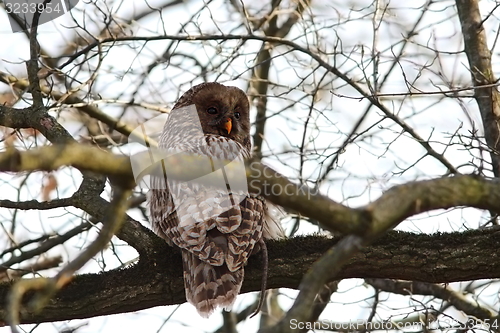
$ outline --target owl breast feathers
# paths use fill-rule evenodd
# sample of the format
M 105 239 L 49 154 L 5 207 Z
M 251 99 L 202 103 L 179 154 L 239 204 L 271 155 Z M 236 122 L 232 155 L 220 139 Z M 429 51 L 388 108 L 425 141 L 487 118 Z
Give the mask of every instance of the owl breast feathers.
M 226 184 L 226 188 L 201 185 L 196 180 L 182 182 L 168 179 L 168 165 L 165 166 L 167 178 L 152 177 L 149 199 L 150 214 L 154 231 L 171 245 L 181 248 L 183 262 L 184 280 L 187 300 L 194 305 L 201 316 L 207 317 L 219 306 L 230 309 L 239 293 L 244 276 L 244 267 L 250 255 L 258 251 L 258 244 L 263 239 L 278 238 L 284 236 L 279 221 L 270 217 L 268 205 L 261 197 L 249 194 L 245 188 L 231 186 L 225 177 L 224 168 L 215 168 L 213 163 L 211 176 L 220 176 Z M 207 157 L 212 163 L 217 160 L 241 161 L 251 156 L 249 109 L 248 99 L 243 91 L 235 87 L 229 87 L 216 83 L 205 83 L 193 87 L 182 96 L 173 108 L 165 125 L 158 146 L 169 154 L 181 152 Z

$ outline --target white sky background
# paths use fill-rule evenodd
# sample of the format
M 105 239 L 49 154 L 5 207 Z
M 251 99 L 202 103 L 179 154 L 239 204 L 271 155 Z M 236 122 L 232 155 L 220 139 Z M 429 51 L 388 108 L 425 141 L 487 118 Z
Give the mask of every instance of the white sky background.
M 299 84 L 298 74 L 305 78 L 317 64 L 304 54 L 293 52 L 274 59 L 270 80 L 275 83 L 268 103 L 268 114 L 281 112 L 267 121 L 264 151 L 265 162 L 292 179 L 315 179 L 332 158 L 325 159 L 326 155 L 333 155 L 369 104 L 358 99 L 359 94 L 331 74 L 321 82 L 325 87 L 319 94 L 305 134 L 307 149 L 317 149 L 305 163 L 301 176 L 298 171 L 300 161 L 297 152 L 304 134 L 304 123 L 308 116 L 311 100 L 306 99 L 290 108 L 285 108 L 316 87 L 324 72 L 319 70 L 307 78 L 304 84 L 287 93 Z M 333 199 L 353 207 L 361 206 L 375 199 L 391 186 L 413 180 L 437 177 L 446 173 L 445 166 L 430 157 L 426 157 L 404 173 L 399 172 L 418 161 L 424 154 L 423 148 L 397 125 L 386 119 L 370 130 L 371 125 L 382 119 L 382 112 L 373 107 L 358 132 L 369 130 L 364 136 L 348 146 L 320 190 Z M 426 93 L 450 89 L 444 82 L 451 82 L 455 88 L 470 86 L 466 55 L 454 53 L 463 50 L 461 32 L 453 1 L 438 1 L 417 28 L 418 33 L 407 47 L 403 58 L 382 89 L 382 94 L 408 92 L 405 79 Z M 482 126 L 474 99 L 464 97 L 462 106 L 454 99 L 441 99 L 436 95 L 409 98 L 404 96 L 382 98 L 384 105 L 407 123 L 424 139 L 430 138 L 432 147 L 439 152 L 446 150 L 445 157 L 463 173 L 476 171 L 471 165 L 473 154 L 477 165 L 479 151 L 465 151 L 461 145 L 446 146 L 449 142 L 460 143 L 460 139 L 470 143 L 469 132 Z M 316 3 L 311 10 L 318 28 L 323 27 L 316 36 L 306 22 L 298 23 L 287 38 L 300 45 L 315 44 L 319 38 L 323 47 L 331 51 L 335 42 L 342 41 L 343 56 L 322 55 L 322 59 L 336 66 L 355 81 L 364 78 L 360 66 L 365 66 L 369 76 L 372 72 L 371 53 L 373 38 L 371 1 L 353 1 L 346 5 L 344 1 L 328 1 L 328 6 Z M 221 325 L 221 316 L 217 313 L 207 320 L 201 318 L 190 304 L 180 306 L 160 307 L 127 314 L 71 321 L 70 326 L 86 325 L 77 332 L 157 332 L 167 317 L 174 313 L 160 332 L 211 332 Z M 103 98 L 129 100 L 144 69 L 165 50 L 168 40 L 145 43 L 128 41 L 124 46 L 111 48 L 103 60 L 98 79 L 90 92 Z M 203 82 L 197 66 L 173 56 L 171 66 L 158 65 L 139 89 L 136 99 L 149 103 L 169 106 L 194 83 Z M 379 30 L 376 48 L 380 53 L 379 76 L 384 76 L 399 49 L 402 40 L 419 16 L 424 1 L 412 1 L 409 8 L 406 1 L 379 1 L 390 5 Z M 448 212 L 438 211 L 413 217 L 399 225 L 397 229 L 428 233 L 475 228 L 486 221 L 488 215 L 472 209 L 456 209 Z M 341 282 L 340 291 L 332 296 L 332 303 L 320 318 L 338 321 L 356 320 L 369 316 L 373 289 L 361 285 L 360 279 Z M 46 231 L 63 232 L 79 224 L 81 213 L 76 208 L 44 211 L 17 211 L 18 226 L 15 235 L 17 241 L 35 237 Z M 126 28 L 136 36 L 177 35 L 179 28 L 202 5 L 199 1 L 164 11 L 161 22 L 156 15 Z M 29 56 L 28 43 L 24 35 L 11 33 L 6 14 L 0 11 L 0 37 L 3 46 L 0 52 L 0 70 L 25 78 L 24 60 Z M 211 11 L 204 10 L 185 30 L 197 35 L 199 26 L 204 34 L 217 34 L 213 20 L 224 33 L 245 34 L 235 13 L 228 13 L 226 1 L 213 1 L 209 7 Z M 209 75 L 208 79 L 247 89 L 250 69 L 261 42 L 253 41 L 245 44 L 240 56 L 229 67 L 221 66 L 217 76 Z M 74 32 L 64 27 L 71 24 L 70 18 L 66 16 L 39 27 L 39 40 L 44 50 L 56 54 Z M 25 181 L 30 185 L 22 190 L 20 200 L 39 199 L 43 175 L 37 173 L 28 177 L 1 175 L 0 198 L 12 199 L 18 194 L 14 189 Z M 215 54 L 214 41 L 202 43 L 182 42 L 175 51 L 196 56 L 199 62 L 221 61 Z M 58 188 L 52 197 L 68 197 L 75 191 L 81 179 L 78 172 L 65 168 L 57 172 Z M 55 247 L 48 254 L 60 254 L 66 259 L 71 259 L 96 236 L 94 231 L 75 237 L 63 247 Z M 403 315 L 414 310 L 406 298 L 392 295 L 379 315 Z M 135 108 L 128 111 L 122 119 L 135 126 L 158 113 Z M 115 11 L 116 17 L 128 17 L 131 10 L 139 10 L 146 5 L 143 1 L 128 1 Z M 120 259 L 124 262 L 136 258 L 135 251 L 115 240 Z M 69 114 L 63 112 L 59 119 L 67 129 L 78 136 L 81 132 Z M 498 21 L 495 17 L 484 22 L 491 46 L 498 29 Z M 66 322 L 39 325 L 34 332 L 56 332 L 67 326 Z M 237 328 L 242 332 L 255 332 L 258 326 L 258 317 L 241 323 Z M 95 272 L 103 269 L 103 258 L 97 258 L 84 267 L 80 272 Z M 241 309 L 254 300 L 253 293 L 238 296 L 235 309 Z M 100 104 L 102 110 L 114 116 L 120 115 L 123 109 L 120 105 Z M 229 56 L 238 41 L 224 43 L 218 51 L 221 57 Z M 121 264 L 109 250 L 104 255 L 107 270 Z M 290 306 L 297 291 L 288 291 L 280 299 L 285 309 Z M 482 13 L 488 13 L 496 4 L 492 1 L 480 1 Z M 246 2 L 247 10 L 255 12 L 266 1 Z M 12 220 L 13 211 L 2 209 L 0 213 L 1 222 Z M 299 233 L 314 233 L 318 228 L 303 222 Z M 494 288 L 483 292 L 491 295 L 492 306 L 498 306 Z M 80 19 L 85 5 L 81 2 L 74 12 L 75 18 Z M 431 48 L 449 52 L 437 59 Z M 498 71 L 497 51 L 493 50 L 494 72 Z M 129 214 L 150 226 L 136 210 Z M 115 151 L 129 153 L 138 147 L 123 147 Z M 278 46 L 275 54 L 288 51 L 288 47 Z M 88 73 L 73 73 L 83 80 L 88 79 Z M 106 2 L 110 8 L 118 8 L 120 2 Z M 23 141 L 26 146 L 37 144 L 34 139 Z M 0 230 L 0 242 L 6 241 L 6 234 Z M 87 20 L 89 30 L 96 31 L 91 20 Z M 26 325 L 22 327 L 28 332 L 34 325 Z M 9 328 L 0 328 L 0 332 L 8 332 Z M 156 0 L 148 4 L 154 8 Z

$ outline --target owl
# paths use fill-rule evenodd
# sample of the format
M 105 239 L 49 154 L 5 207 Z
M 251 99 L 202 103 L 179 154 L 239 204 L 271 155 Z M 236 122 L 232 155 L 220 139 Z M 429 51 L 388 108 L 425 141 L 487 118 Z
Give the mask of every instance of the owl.
M 230 186 L 226 177 L 226 187 L 212 187 L 200 184 L 195 180 L 182 182 L 169 179 L 167 171 L 166 177 L 151 177 L 151 188 L 148 199 L 153 230 L 170 245 L 179 247 L 182 253 L 183 271 L 186 298 L 197 310 L 202 317 L 207 317 L 218 307 L 231 308 L 241 287 L 244 277 L 244 267 L 250 255 L 258 252 L 263 243 L 263 239 L 283 238 L 283 231 L 277 219 L 272 218 L 269 206 L 262 197 L 248 193 L 244 188 Z M 214 165 L 215 161 L 242 161 L 251 157 L 249 99 L 241 89 L 212 82 L 194 86 L 183 95 L 174 106 L 166 122 L 159 140 L 159 148 L 169 154 L 182 152 L 208 158 L 215 173 L 225 177 L 224 168 Z M 163 167 L 168 171 L 168 164 Z

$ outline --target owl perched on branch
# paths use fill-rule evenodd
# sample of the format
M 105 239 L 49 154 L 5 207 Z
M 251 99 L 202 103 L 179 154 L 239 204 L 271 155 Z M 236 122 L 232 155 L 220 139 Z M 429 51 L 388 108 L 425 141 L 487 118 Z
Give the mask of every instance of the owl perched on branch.
M 186 299 L 194 305 L 201 316 L 207 317 L 218 307 L 231 308 L 241 287 L 244 276 L 244 267 L 250 255 L 260 250 L 265 250 L 263 239 L 278 238 L 284 236 L 279 222 L 269 217 L 269 208 L 263 198 L 249 193 L 240 186 L 233 186 L 226 176 L 223 166 L 218 166 L 217 160 L 243 161 L 251 156 L 249 101 L 245 93 L 236 87 L 228 87 L 218 83 L 205 83 L 193 87 L 180 98 L 173 108 L 165 125 L 159 141 L 159 148 L 170 154 L 181 152 L 207 157 L 211 164 L 212 175 L 219 175 L 223 181 L 223 187 L 212 187 L 199 184 L 195 180 L 184 182 L 168 179 L 168 165 L 163 166 L 166 171 L 166 180 L 159 177 L 152 177 L 149 203 L 153 229 L 160 236 L 170 245 L 180 247 L 182 254 Z

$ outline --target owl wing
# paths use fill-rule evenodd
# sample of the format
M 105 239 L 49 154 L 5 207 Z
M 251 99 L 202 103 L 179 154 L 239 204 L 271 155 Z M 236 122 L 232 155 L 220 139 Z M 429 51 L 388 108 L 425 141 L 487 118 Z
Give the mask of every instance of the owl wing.
M 262 238 L 263 226 L 263 220 L 266 209 L 264 201 L 260 198 L 250 195 L 245 191 L 229 191 L 212 187 L 202 186 L 197 183 L 188 183 L 168 180 L 168 190 L 152 189 L 150 205 L 155 232 L 167 240 L 168 244 L 174 244 L 194 254 L 201 260 L 215 266 L 220 266 L 225 263 L 230 271 L 234 272 L 245 264 L 255 245 Z M 204 156 L 217 155 L 213 158 L 221 158 L 220 146 L 202 148 L 202 155 L 198 150 L 197 154 Z M 226 152 L 224 158 L 233 157 L 236 150 L 231 153 Z M 192 146 L 182 148 L 193 151 Z M 234 144 L 228 147 L 228 151 L 234 148 Z

